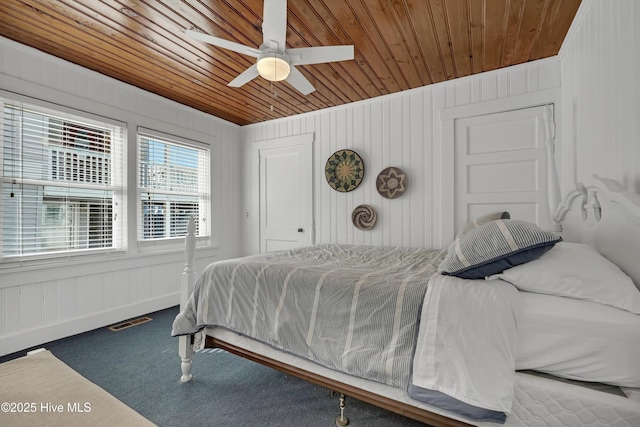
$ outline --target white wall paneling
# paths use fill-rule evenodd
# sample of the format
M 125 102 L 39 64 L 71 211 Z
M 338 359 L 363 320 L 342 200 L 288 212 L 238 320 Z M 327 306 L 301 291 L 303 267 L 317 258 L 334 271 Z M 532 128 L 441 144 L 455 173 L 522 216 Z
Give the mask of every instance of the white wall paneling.
M 629 190 L 640 193 L 640 80 L 640 31 L 637 26 L 640 19 L 640 2 L 633 0 L 583 0 L 576 18 L 560 51 L 562 84 L 563 114 L 565 121 L 563 140 L 568 141 L 565 147 L 567 156 L 565 192 L 573 188 L 574 182 L 589 182 L 593 174 L 617 180 Z
M 630 190 L 640 192 L 640 80 L 640 32 L 633 27 L 640 19 L 640 4 L 634 0 L 583 0 L 575 21 L 557 57 L 324 110 L 248 126 L 241 128 L 189 109 L 6 40 L 0 38 L 0 89 L 90 112 L 169 133 L 180 133 L 197 140 L 202 136 L 215 140 L 218 161 L 213 178 L 215 251 L 205 254 L 196 270 L 212 259 L 257 252 L 251 157 L 252 142 L 310 133 L 314 133 L 314 214 L 316 221 L 316 241 L 437 247 L 447 243 L 447 226 L 453 231 L 451 181 L 446 172 L 452 165 L 446 114 L 461 108 L 479 111 L 497 103 L 509 107 L 560 91 L 557 114 L 560 170 L 563 193 L 572 188 L 577 181 L 587 181 L 593 173 L 618 180 Z M 105 324 L 177 301 L 177 283 L 155 279 L 177 274 L 182 261 L 176 255 L 174 260 L 149 265 L 142 254 L 111 264 L 104 262 L 91 263 L 93 272 L 80 265 L 70 265 L 66 274 L 54 268 L 51 278 L 27 269 L 0 273 L 0 353 L 45 341 L 98 324 Z M 323 174 L 325 161 L 336 149 L 349 148 L 358 152 L 365 161 L 366 175 L 359 188 L 347 194 L 335 192 L 327 185 Z M 390 200 L 380 197 L 375 188 L 375 177 L 386 166 L 400 166 L 409 176 L 409 189 L 401 198 Z M 372 204 L 378 212 L 378 224 L 370 231 L 357 230 L 351 223 L 350 214 L 358 204 Z
M 68 259 L 50 263 L 24 262 L 19 265 L 0 265 L 0 354 L 5 354 L 178 304 L 180 276 L 184 267 L 184 256 L 182 243 L 158 253 L 158 248 L 137 249 L 134 208 L 128 216 L 128 248 L 126 253 Z M 240 127 L 56 58 L 0 37 L 0 90 L 23 98 L 62 106 L 126 123 L 128 130 L 128 156 L 136 156 L 135 133 L 138 126 L 210 144 L 212 152 L 212 242 L 198 250 L 197 272 L 212 260 L 237 256 L 240 251 L 240 167 Z M 136 189 L 136 162 L 128 162 L 128 188 Z M 135 207 L 136 193 L 130 190 L 127 201 L 129 206 Z
M 316 232 L 316 243 L 330 242 L 423 247 L 442 247 L 447 243 L 442 235 L 442 224 L 451 221 L 449 228 L 453 229 L 451 189 L 452 181 L 444 172 L 453 167 L 451 144 L 443 144 L 441 114 L 448 110 L 465 107 L 479 112 L 486 105 L 517 108 L 526 101 L 532 103 L 560 86 L 560 67 L 556 57 L 504 69 L 320 111 L 243 127 L 243 163 L 246 168 L 251 168 L 249 147 L 256 141 L 284 137 L 311 132 L 315 134 L 314 173 Z M 358 188 L 348 193 L 341 193 L 329 188 L 324 176 L 324 167 L 327 159 L 335 151 L 344 148 L 352 149 L 359 153 L 365 164 L 365 177 Z M 400 198 L 389 200 L 379 195 L 375 187 L 377 174 L 388 166 L 397 166 L 408 174 L 408 189 Z M 368 231 L 357 230 L 351 223 L 351 211 L 360 204 L 371 204 L 379 215 L 375 227 Z M 243 237 L 244 253 L 257 253 L 255 226 L 248 226 Z M 253 202 L 248 195 L 254 192 L 249 173 L 244 173 L 243 192 L 244 211 L 254 211 Z
M 143 260 L 111 260 L 111 269 L 103 271 L 96 265 L 97 273 L 74 275 L 74 268 L 60 266 L 59 271 L 48 269 L 41 272 L 35 271 L 7 273 L 0 275 L 3 281 L 0 287 L 0 348 L 4 354 L 113 323 L 170 306 L 177 305 L 180 277 L 184 268 L 184 255 L 180 253 L 157 256 L 145 256 Z M 216 257 L 213 251 L 203 251 L 196 261 L 196 270 L 200 272 L 208 262 Z M 63 274 L 64 269 L 70 272 Z M 51 280 L 45 278 L 53 276 Z

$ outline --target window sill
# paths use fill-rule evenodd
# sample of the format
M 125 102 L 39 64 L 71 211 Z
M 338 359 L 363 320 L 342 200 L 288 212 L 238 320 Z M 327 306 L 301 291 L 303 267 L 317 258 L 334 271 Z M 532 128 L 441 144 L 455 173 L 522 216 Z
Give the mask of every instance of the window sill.
M 158 251 L 131 254 L 123 251 L 99 254 L 68 256 L 63 258 L 30 260 L 0 264 L 0 288 L 12 287 L 21 285 L 76 277 L 144 267 L 151 267 L 179 262 L 184 264 L 184 246 Z M 214 260 L 219 253 L 219 247 L 202 247 L 197 249 L 196 254 L 197 259 L 203 258 L 209 260 Z

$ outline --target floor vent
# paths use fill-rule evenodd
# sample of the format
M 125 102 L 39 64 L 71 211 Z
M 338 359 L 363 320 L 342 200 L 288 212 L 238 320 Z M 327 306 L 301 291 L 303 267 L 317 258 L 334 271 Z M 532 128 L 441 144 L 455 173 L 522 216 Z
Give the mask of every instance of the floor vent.
M 147 322 L 152 320 L 152 318 L 144 316 L 145 317 L 141 317 L 129 320 L 116 324 L 109 326 L 108 329 L 112 331 L 118 331 Z

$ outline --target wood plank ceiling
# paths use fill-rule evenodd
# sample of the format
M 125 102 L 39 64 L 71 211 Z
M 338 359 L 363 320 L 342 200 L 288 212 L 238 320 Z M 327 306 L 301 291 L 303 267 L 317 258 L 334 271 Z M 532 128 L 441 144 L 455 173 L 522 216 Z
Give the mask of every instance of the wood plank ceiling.
M 191 39 L 185 35 L 185 29 L 194 29 L 252 47 L 260 47 L 263 0 L 1 0 L 0 5 L 0 35 L 237 124 L 245 125 L 366 99 L 556 55 L 576 14 L 581 0 L 288 0 L 287 48 L 297 47 L 354 44 L 355 60 L 297 67 L 317 89 L 305 97 L 284 82 L 272 83 L 259 77 L 237 89 L 226 84 L 254 63 L 255 59 Z

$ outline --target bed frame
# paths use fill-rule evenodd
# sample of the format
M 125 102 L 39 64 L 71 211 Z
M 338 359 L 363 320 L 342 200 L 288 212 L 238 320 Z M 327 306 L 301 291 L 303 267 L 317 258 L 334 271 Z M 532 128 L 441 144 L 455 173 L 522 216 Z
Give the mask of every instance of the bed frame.
M 336 426 L 347 426 L 349 419 L 344 415 L 346 396 L 360 400 L 413 419 L 435 426 L 449 426 L 454 427 L 473 426 L 460 419 L 455 419 L 441 413 L 439 409 L 423 404 L 422 408 L 411 403 L 404 390 L 347 375 L 321 366 L 292 355 L 284 353 L 252 340 L 221 328 L 207 328 L 204 332 L 203 348 L 219 348 L 249 360 L 321 386 L 339 394 L 339 414 L 336 419 Z M 194 219 L 190 219 L 187 228 L 187 234 L 185 238 L 185 267 L 182 274 L 180 298 L 183 310 L 193 290 L 197 277 L 194 267 L 195 244 L 196 240 Z M 192 378 L 191 371 L 194 348 L 195 336 L 179 336 L 179 353 L 181 360 L 182 382 L 189 382 Z M 386 395 L 371 391 L 376 388 L 388 389 Z M 392 398 L 387 394 L 398 395 Z
M 637 261 L 637 255 L 640 251 L 640 195 L 626 191 L 618 182 L 594 176 L 589 186 L 581 183 L 558 204 L 553 219 L 557 228 L 561 222 L 564 240 L 589 244 L 615 263 L 633 279 L 636 286 L 640 286 L 640 265 Z M 335 419 L 338 426 L 345 426 L 349 420 L 344 416 L 345 395 L 434 426 L 469 426 L 474 425 L 455 415 L 410 399 L 403 390 L 354 377 L 328 369 L 292 355 L 281 352 L 221 328 L 205 329 L 204 346 L 208 348 L 220 348 L 242 357 L 340 393 L 339 405 L 340 415 Z M 181 308 L 185 306 L 195 283 L 197 274 L 194 270 L 195 236 L 195 224 L 190 221 L 185 242 L 185 268 L 182 275 Z M 179 341 L 182 373 L 181 382 L 189 381 L 191 376 L 194 336 L 180 336 Z

